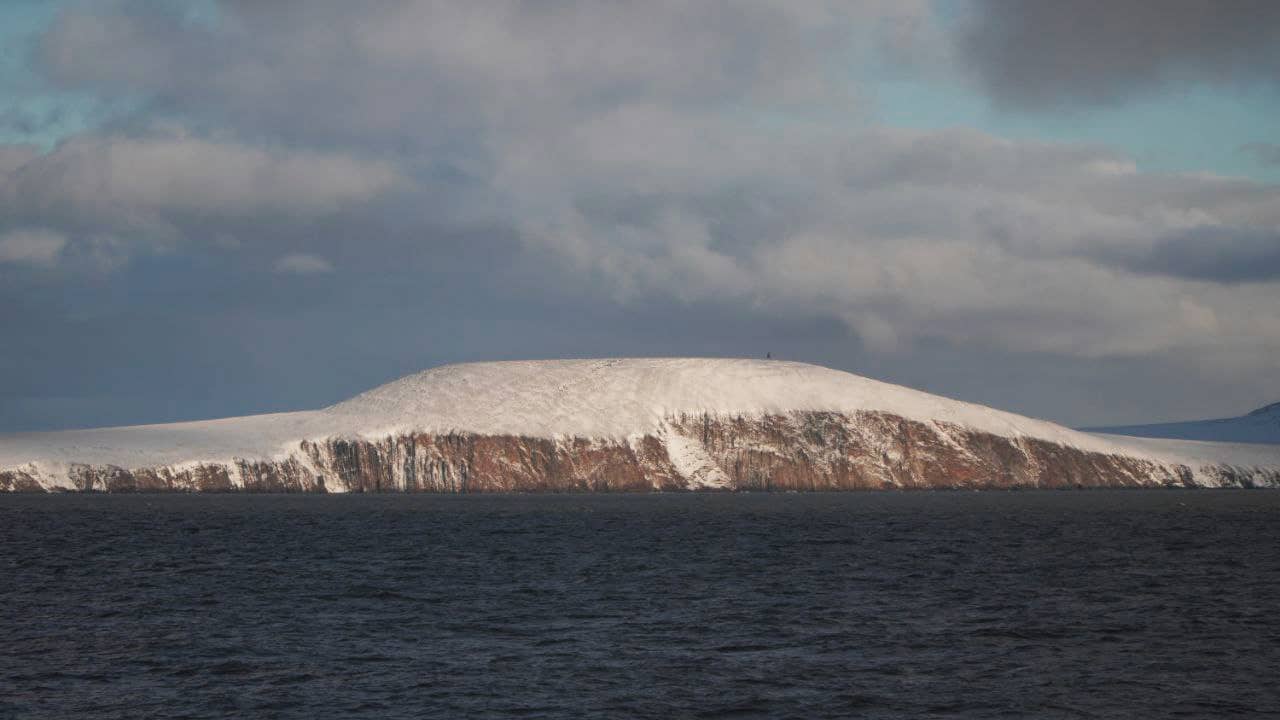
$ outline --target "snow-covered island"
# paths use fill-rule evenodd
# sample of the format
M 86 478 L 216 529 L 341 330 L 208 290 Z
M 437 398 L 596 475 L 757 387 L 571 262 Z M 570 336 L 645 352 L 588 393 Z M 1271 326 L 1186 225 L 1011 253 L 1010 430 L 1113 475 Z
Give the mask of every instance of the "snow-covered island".
M 1280 403 L 1272 403 L 1238 417 L 1153 424 L 1091 428 L 1082 428 L 1084 432 L 1116 434 L 1128 436 L 1226 442 L 1236 442 L 1280 444 Z
M 880 489 L 1141 486 L 1280 487 L 1280 446 L 1146 439 L 1079 432 L 1054 424 L 805 363 L 733 359 L 605 359 L 475 363 L 443 366 L 405 377 L 322 410 L 193 422 L 0 436 L 0 491 L 164 491 L 471 492 Z

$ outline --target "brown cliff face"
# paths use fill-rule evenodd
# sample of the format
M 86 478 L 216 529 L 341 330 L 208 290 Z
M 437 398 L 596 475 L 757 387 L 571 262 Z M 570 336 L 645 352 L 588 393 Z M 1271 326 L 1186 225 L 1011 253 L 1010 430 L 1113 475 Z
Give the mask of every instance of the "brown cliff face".
M 408 492 L 558 492 L 684 490 L 684 481 L 666 458 L 665 448 L 655 437 L 646 437 L 634 444 L 583 439 L 556 441 L 550 439 L 503 436 L 411 434 L 375 442 L 338 439 L 303 443 L 302 450 L 322 475 L 337 488 L 357 492 L 403 491 Z
M 302 442 L 290 457 L 280 460 L 239 460 L 226 464 L 126 469 L 113 466 L 72 465 L 68 474 L 73 487 L 82 491 L 135 492 L 178 491 L 217 492 L 646 492 L 690 489 L 690 479 L 670 457 L 671 439 L 678 434 L 682 448 L 693 447 L 697 462 L 714 473 L 725 490 L 824 491 L 880 489 L 966 489 L 1197 486 L 1196 474 L 1187 466 L 1133 457 L 1097 453 L 1028 438 L 1009 438 L 942 423 L 923 423 L 884 413 L 801 412 L 752 418 L 685 416 L 669 418 L 663 432 L 625 440 L 583 438 L 559 439 L 464 434 L 405 434 L 377 440 L 335 438 Z M 1198 469 L 1201 484 L 1236 486 L 1280 486 L 1280 468 L 1238 468 L 1215 466 Z M 0 491 L 34 491 L 50 484 L 29 470 L 0 471 Z
M 1093 453 L 1032 439 L 1012 439 L 939 423 L 927 424 L 884 413 L 861 413 L 853 420 L 835 413 L 804 413 L 797 416 L 771 416 L 758 421 L 736 419 L 723 423 L 703 418 L 679 418 L 673 425 L 683 434 L 698 437 L 718 466 L 726 471 L 734 489 L 787 490 L 928 489 L 995 489 L 1019 487 L 1063 488 L 1068 487 L 1178 486 L 1193 485 L 1191 469 L 1134 458 Z

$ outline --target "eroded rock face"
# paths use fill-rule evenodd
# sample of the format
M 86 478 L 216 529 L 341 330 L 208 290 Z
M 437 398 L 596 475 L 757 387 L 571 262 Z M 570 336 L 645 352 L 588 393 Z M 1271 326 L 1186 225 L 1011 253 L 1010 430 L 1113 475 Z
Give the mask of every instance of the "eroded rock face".
M 27 472 L 19 470 L 11 470 L 9 471 L 0 471 L 0 491 L 9 492 L 40 492 L 45 489 L 36 478 Z
M 302 449 L 328 487 L 357 492 L 403 491 L 410 492 L 541 492 L 684 490 L 684 480 L 673 468 L 659 439 L 649 436 L 632 443 L 584 439 L 556 440 L 510 436 L 447 435 L 411 434 L 375 442 L 340 439 L 303 443 Z
M 670 417 L 660 432 L 621 440 L 593 438 L 556 439 L 466 434 L 405 434 L 377 440 L 334 438 L 302 442 L 292 456 L 276 460 L 239 460 L 229 463 L 129 469 L 113 466 L 70 465 L 67 475 L 73 488 L 83 491 L 132 492 L 180 491 L 195 492 L 640 492 L 696 489 L 828 491 L 878 489 L 963 489 L 1179 486 L 1280 486 L 1280 468 L 1190 467 L 1127 456 L 1102 454 L 1028 438 L 1009 438 L 938 422 L 924 423 L 885 413 L 804 412 L 751 418 L 728 418 L 703 415 Z M 0 491 L 35 491 L 58 485 L 32 467 L 0 471 Z
M 1183 466 L 1165 465 L 1142 459 L 1092 453 L 1037 440 L 1022 438 L 1007 438 L 940 423 L 927 424 L 881 413 L 863 413 L 854 418 L 832 413 L 804 413 L 797 416 L 772 416 L 756 421 L 738 419 L 722 423 L 705 418 L 678 418 L 672 425 L 684 435 L 696 435 L 716 464 L 725 470 L 734 489 L 787 490 L 926 489 L 990 489 L 1020 487 L 1073 487 L 1178 486 L 1192 484 L 1192 470 Z

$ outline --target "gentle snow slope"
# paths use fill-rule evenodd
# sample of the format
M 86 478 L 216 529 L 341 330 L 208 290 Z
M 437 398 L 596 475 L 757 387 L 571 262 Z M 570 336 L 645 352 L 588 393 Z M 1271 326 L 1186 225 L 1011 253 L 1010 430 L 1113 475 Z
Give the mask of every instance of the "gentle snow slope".
M 726 359 L 611 359 L 474 363 L 439 367 L 395 381 L 323 410 L 184 423 L 0 436 L 0 470 L 34 462 L 50 467 L 67 463 L 110 464 L 130 468 L 288 456 L 301 440 L 338 436 L 376 438 L 409 431 L 504 434 L 540 437 L 626 437 L 665 433 L 665 419 L 675 415 L 753 416 L 794 411 L 879 411 L 921 421 L 941 421 L 1003 436 L 1036 438 L 1091 451 L 1200 463 L 1280 465 L 1280 447 L 1270 451 L 1224 444 L 1147 441 L 1087 434 L 1050 423 L 933 395 L 818 366 L 793 362 Z
M 1250 443 L 1280 443 L 1280 402 L 1253 411 L 1244 416 L 1220 419 L 1154 424 L 1097 428 L 1090 428 L 1088 432 L 1104 433 L 1129 436 L 1223 442 Z
M 323 412 L 345 418 L 344 426 L 359 426 L 380 435 L 390 430 L 416 429 L 538 436 L 624 437 L 658 432 L 665 418 L 678 414 L 755 415 L 802 410 L 849 412 L 872 409 L 923 421 L 940 420 L 1007 436 L 1028 436 L 1099 448 L 1103 446 L 1097 439 L 1055 424 L 950 399 L 814 365 L 795 362 L 730 359 L 613 359 L 471 363 L 439 367 L 399 379 L 329 408 Z

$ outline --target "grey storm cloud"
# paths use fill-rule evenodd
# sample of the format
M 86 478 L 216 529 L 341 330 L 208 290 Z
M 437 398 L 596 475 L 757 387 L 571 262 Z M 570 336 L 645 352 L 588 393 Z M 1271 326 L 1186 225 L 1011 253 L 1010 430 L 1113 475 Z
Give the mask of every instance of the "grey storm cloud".
M 546 2 L 220 3 L 217 22 L 192 22 L 151 3 L 85 5 L 61 14 L 39 44 L 39 68 L 59 89 L 137 100 L 138 113 L 65 141 L 51 152 L 0 145 L 0 300 L 24 309 L 9 321 L 66 337 L 38 348 L 52 356 L 0 355 L 0 377 L 30 377 L 48 367 L 82 373 L 72 338 L 91 337 L 104 358 L 146 346 L 148 372 L 129 379 L 131 391 L 145 393 L 160 368 L 187 363 L 225 391 L 225 366 L 257 396 L 302 403 L 292 378 L 342 379 L 344 391 L 414 369 L 417 361 L 550 354 L 755 353 L 756 330 L 831 360 L 853 345 L 870 366 L 889 370 L 914 347 L 988 368 L 1006 362 L 1111 363 L 1171 356 L 1266 381 L 1280 352 L 1275 278 L 1249 276 L 1212 263 L 1174 240 L 1203 227 L 1234 228 L 1214 242 L 1244 265 L 1263 256 L 1266 231 L 1280 226 L 1280 188 L 1246 180 L 1140 172 L 1124 154 L 1089 145 L 1006 140 L 978 132 L 877 129 L 867 98 L 850 76 L 849 62 L 932 57 L 942 32 L 929 2 L 770 2 L 548 3 Z M 226 410 L 224 393 L 185 388 L 174 396 Z M 931 366 L 917 363 L 910 379 L 927 386 Z M 325 360 L 305 374 L 296 365 Z
M 1105 104 L 1120 101 L 1170 83 L 1194 81 L 1280 85 L 1280 4 L 1270 0 L 1072 0 L 1063 2 L 1015 0 L 976 0 L 972 5 L 977 14 L 959 44 L 961 56 L 975 69 L 989 94 L 1004 105 L 1036 109 L 1085 104 Z
M 1130 261 L 1128 265 L 1136 271 L 1158 273 L 1191 279 L 1226 283 L 1272 281 L 1280 279 L 1280 231 L 1245 228 L 1202 227 L 1190 229 L 1159 239 L 1148 254 Z
M 902 349 L 926 337 L 987 342 L 1014 350 L 1099 356 L 1152 353 L 1201 342 L 1207 333 L 1230 332 L 1241 308 L 1264 305 L 1265 291 L 1178 284 L 1201 275 L 1176 272 L 1187 252 L 1155 248 L 1157 239 L 1207 225 L 1257 229 L 1277 221 L 1280 191 L 1255 183 L 1141 173 L 1122 155 L 1096 147 L 1009 141 L 966 131 L 907 132 L 799 122 L 780 133 L 759 116 L 789 117 L 818 103 L 858 115 L 861 95 L 840 69 L 851 48 L 884 53 L 884 29 L 931 27 L 929 3 L 736 2 L 650 5 L 509 2 L 477 4 L 398 2 L 371 7 L 340 3 L 226 3 L 219 24 L 191 23 L 142 3 L 63 14 L 40 44 L 50 75 L 67 85 L 152 94 L 152 122 L 119 135 L 79 137 L 11 174 L 4 199 L 25 225 L 63 231 L 58 219 L 79 218 L 81 235 L 99 223 L 125 243 L 147 241 L 167 250 L 193 236 L 246 238 L 280 270 L 280 257 L 317 256 L 344 268 L 352 246 L 377 254 L 379 232 L 340 237 L 316 218 L 343 204 L 374 229 L 386 213 L 435 226 L 500 228 L 520 240 L 535 273 L 571 267 L 583 292 L 626 304 L 673 296 L 687 302 L 736 302 L 766 313 L 836 317 L 873 348 Z M 1000 23 L 1036 22 L 1032 11 L 1005 8 Z M 1136 23 L 1144 5 L 1109 5 L 1127 23 Z M 154 127 L 154 114 L 165 115 L 176 128 Z M 1147 257 L 1144 268 L 1116 258 Z

